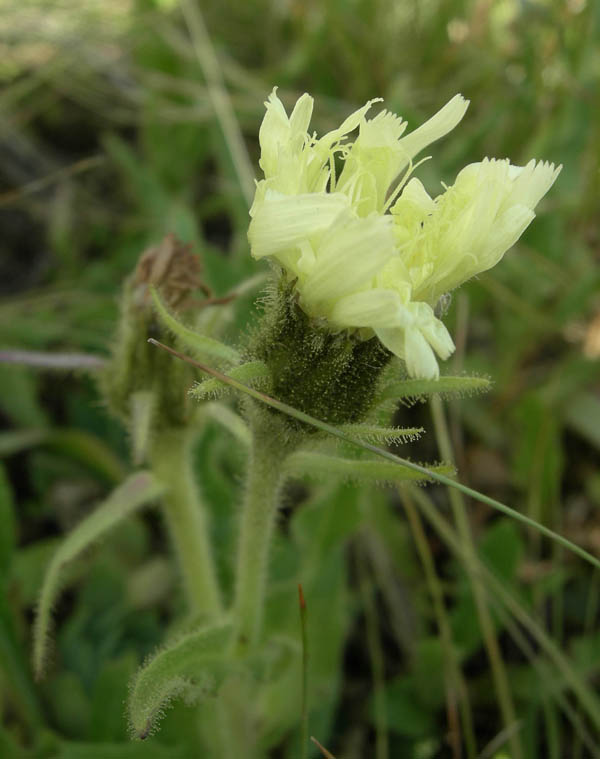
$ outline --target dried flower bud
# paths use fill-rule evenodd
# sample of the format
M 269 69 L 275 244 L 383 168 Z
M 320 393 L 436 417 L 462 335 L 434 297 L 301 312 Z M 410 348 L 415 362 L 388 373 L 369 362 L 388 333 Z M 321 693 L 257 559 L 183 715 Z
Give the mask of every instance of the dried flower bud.
M 199 289 L 206 293 L 207 289 L 201 278 L 202 264 L 199 256 L 191 252 L 192 247 L 190 243 L 183 243 L 172 234 L 167 234 L 160 243 L 147 249 L 140 257 L 134 275 L 134 289 L 132 295 L 140 306 L 151 306 L 149 287 L 154 286 L 160 293 L 162 299 L 170 308 L 185 309 L 190 306 L 193 292 Z

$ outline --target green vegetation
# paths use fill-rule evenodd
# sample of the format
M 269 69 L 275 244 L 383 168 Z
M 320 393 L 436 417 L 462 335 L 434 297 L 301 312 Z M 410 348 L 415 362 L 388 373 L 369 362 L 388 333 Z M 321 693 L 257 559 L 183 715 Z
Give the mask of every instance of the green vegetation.
M 600 756 L 600 582 L 585 554 L 599 555 L 600 464 L 600 223 L 600 5 L 589 0 L 287 1 L 258 0 L 90 2 L 3 1 L 0 70 L 0 424 L 0 756 L 30 759 L 315 757 L 328 754 L 305 740 L 307 732 L 336 757 L 575 759 Z M 415 127 L 460 91 L 472 103 L 459 129 L 435 145 L 435 159 L 420 166 L 419 176 L 433 195 L 468 162 L 495 155 L 521 165 L 534 156 L 564 166 L 527 233 L 499 266 L 455 293 L 446 320 L 458 350 L 442 367 L 440 384 L 383 373 L 368 419 L 341 419 L 342 442 L 318 430 L 285 460 L 273 441 L 260 441 L 282 467 L 272 487 L 284 507 L 264 527 L 275 535 L 269 559 L 240 584 L 236 550 L 253 414 L 279 421 L 281 412 L 260 405 L 263 391 L 294 405 L 293 375 L 307 366 L 280 344 L 258 346 L 255 329 L 269 269 L 250 258 L 247 234 L 264 100 L 274 85 L 288 108 L 306 90 L 317 99 L 314 128 L 321 134 L 374 96 Z M 137 266 L 139 257 L 172 233 L 202 258 L 189 301 L 161 288 L 160 276 Z M 151 336 L 234 378 L 232 387 L 180 362 L 146 341 Z M 398 465 L 398 458 L 431 463 L 437 483 L 415 486 L 427 473 Z M 310 384 L 297 395 L 307 413 L 329 407 L 328 395 L 310 399 Z M 266 606 L 257 612 L 245 586 L 266 584 Z M 289 370 L 284 392 L 270 381 L 280 363 Z M 118 319 L 129 307 L 137 314 L 125 336 Z M 584 550 L 577 553 L 550 537 L 554 531 Z M 500 501 L 520 513 L 521 522 L 494 508 Z M 255 399 L 242 398 L 234 383 L 248 385 Z M 240 610 L 241 623 L 223 616 L 222 608 Z M 454 473 L 467 489 L 450 488 Z M 312 424 L 300 414 L 295 430 Z M 375 446 L 389 446 L 386 461 Z

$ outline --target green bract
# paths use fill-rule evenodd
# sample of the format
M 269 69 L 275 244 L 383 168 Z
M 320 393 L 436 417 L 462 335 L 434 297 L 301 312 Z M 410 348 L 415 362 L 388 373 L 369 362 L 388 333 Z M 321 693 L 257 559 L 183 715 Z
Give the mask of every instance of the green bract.
M 413 169 L 412 159 L 424 148 L 453 129 L 461 121 L 469 102 L 458 94 L 422 126 L 405 136 L 406 122 L 385 110 L 369 121 L 365 116 L 375 99 L 348 117 L 339 128 L 319 138 L 308 133 L 314 99 L 304 93 L 289 118 L 274 89 L 266 104 L 267 110 L 260 130 L 261 164 L 265 177 L 257 186 L 248 234 L 254 258 L 272 257 L 295 278 L 295 287 L 303 311 L 335 330 L 360 328 L 362 337 L 376 336 L 392 352 L 404 360 L 410 376 L 431 379 L 440 376 L 435 354 L 446 360 L 455 347 L 445 326 L 433 311 L 440 297 L 476 274 L 495 265 L 534 219 L 533 209 L 553 183 L 561 167 L 532 161 L 524 167 L 512 166 L 508 160 L 487 160 L 467 166 L 458 174 L 455 184 L 433 200 L 417 178 L 408 179 Z M 343 171 L 336 177 L 335 156 L 343 159 Z M 359 134 L 353 143 L 345 140 L 358 126 Z

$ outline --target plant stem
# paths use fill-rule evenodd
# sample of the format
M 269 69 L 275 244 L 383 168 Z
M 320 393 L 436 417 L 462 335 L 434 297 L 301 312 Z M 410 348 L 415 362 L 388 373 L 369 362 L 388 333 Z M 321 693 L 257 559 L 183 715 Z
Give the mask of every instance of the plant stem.
M 262 620 L 267 572 L 271 541 L 278 505 L 278 494 L 282 479 L 283 445 L 266 431 L 254 428 L 253 441 L 249 463 L 238 548 L 234 609 L 236 630 L 234 644 L 237 652 L 242 653 L 254 644 L 259 637 Z
M 505 727 L 510 730 L 517 721 L 506 669 L 504 665 L 491 614 L 486 601 L 485 589 L 479 577 L 474 572 L 470 578 L 477 612 L 497 694 L 500 709 Z M 449 487 L 448 492 L 458 533 L 472 567 L 477 556 L 463 494 Z M 435 395 L 431 401 L 431 407 L 438 447 L 443 458 L 449 462 L 453 461 L 452 448 L 449 436 L 441 398 Z M 511 755 L 516 759 L 522 759 L 523 755 L 521 740 L 517 733 L 511 733 L 509 740 Z
M 152 446 L 151 457 L 152 465 L 157 478 L 168 488 L 163 500 L 164 513 L 178 562 L 190 611 L 195 614 L 202 614 L 210 618 L 218 617 L 222 611 L 222 603 L 213 560 L 206 515 L 194 477 L 192 462 L 192 449 L 193 433 L 187 428 L 173 428 L 159 432 Z

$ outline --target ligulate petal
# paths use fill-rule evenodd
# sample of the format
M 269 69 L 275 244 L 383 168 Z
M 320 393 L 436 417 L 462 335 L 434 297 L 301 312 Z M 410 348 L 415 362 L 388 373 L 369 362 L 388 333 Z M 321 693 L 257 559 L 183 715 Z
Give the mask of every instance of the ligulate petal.
M 405 358 L 404 358 L 409 375 L 414 377 L 426 379 L 437 379 L 439 376 L 439 368 L 433 350 L 420 330 L 416 326 L 405 330 L 404 348 Z
M 312 115 L 314 100 L 308 93 L 304 93 L 297 101 L 290 117 L 290 128 L 293 136 L 300 135 L 304 136 L 307 133 Z
M 515 205 L 503 213 L 495 222 L 493 226 L 485 255 L 481 256 L 480 262 L 483 267 L 478 271 L 484 271 L 494 266 L 501 258 L 508 249 L 514 245 L 535 217 L 535 213 L 524 205 Z
M 371 107 L 373 103 L 380 102 L 382 98 L 376 98 L 369 101 L 362 107 L 354 112 L 344 120 L 338 128 L 327 133 L 317 142 L 317 146 L 328 149 L 332 145 L 350 132 L 357 128 L 367 112 Z
M 276 94 L 277 87 L 275 87 L 265 104 L 266 110 L 259 132 L 259 139 L 261 150 L 261 158 L 259 163 L 264 173 L 266 178 L 276 173 L 278 162 L 278 155 L 280 147 L 285 145 L 289 142 L 290 134 L 290 127 L 289 120 L 284 107 Z
M 423 324 L 419 325 L 422 333 L 425 338 L 435 351 L 439 357 L 443 360 L 447 359 L 455 350 L 455 345 L 446 327 L 441 320 L 437 319 L 432 313 L 432 318 Z
M 458 93 L 439 111 L 425 123 L 399 141 L 406 156 L 406 162 L 415 156 L 428 145 L 444 136 L 455 128 L 462 119 L 470 102 Z
M 398 328 L 376 328 L 375 333 L 384 346 L 393 353 L 404 360 L 409 376 L 426 379 L 437 379 L 439 375 L 439 369 L 433 351 L 417 327 L 412 326 L 406 329 Z
M 404 329 L 397 327 L 389 328 L 378 327 L 374 328 L 375 333 L 382 344 L 392 353 L 401 359 L 405 359 L 405 350 Z
M 562 166 L 556 167 L 552 164 L 547 162 L 536 162 L 532 160 L 524 167 L 510 167 L 522 169 L 515 175 L 509 200 L 511 204 L 522 204 L 533 210 L 540 200 L 546 194 L 553 184 L 561 170 Z
M 358 218 L 350 211 L 346 211 L 337 218 L 335 223 L 328 229 L 319 246 L 314 274 L 307 278 L 304 284 L 302 295 L 305 303 L 311 307 L 324 302 L 328 302 L 345 295 L 364 288 L 369 281 L 394 253 L 394 243 L 390 218 L 376 215 L 365 218 Z
M 277 256 L 277 252 L 296 246 L 303 240 L 319 236 L 332 224 L 334 220 L 343 210 L 348 208 L 348 200 L 343 194 L 311 193 L 290 196 L 267 191 L 264 201 L 254 211 L 254 215 L 249 226 L 248 234 L 252 256 L 258 259 L 268 255 Z
M 383 289 L 370 289 L 365 291 L 342 297 L 335 304 L 330 313 L 330 321 L 340 326 L 349 327 L 391 327 L 405 325 L 411 322 L 411 317 L 397 292 Z

